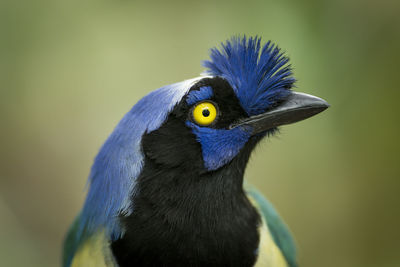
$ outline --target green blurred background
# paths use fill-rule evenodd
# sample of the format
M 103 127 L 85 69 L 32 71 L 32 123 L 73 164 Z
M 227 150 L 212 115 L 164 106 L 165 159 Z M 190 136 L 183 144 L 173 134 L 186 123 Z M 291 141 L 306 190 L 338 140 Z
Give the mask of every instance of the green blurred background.
M 399 116 L 400 2 L 371 0 L 305 1 L 286 0 L 280 1 L 109 1 L 0 0 L 0 7 L 0 235 L 0 266 L 58 266 L 63 235 L 84 201 L 86 178 L 96 152 L 122 116 L 145 94 L 161 86 L 196 76 L 203 70 L 200 62 L 208 57 L 208 49 L 235 34 L 260 35 L 264 41 L 273 40 L 290 56 L 297 79 L 298 90 L 321 96 L 330 102 L 332 108 L 314 118 L 282 129 L 282 134 L 265 142 L 255 152 L 247 172 L 248 179 L 262 190 L 276 206 L 291 228 L 298 242 L 300 264 L 308 267 L 400 266 L 400 211 Z

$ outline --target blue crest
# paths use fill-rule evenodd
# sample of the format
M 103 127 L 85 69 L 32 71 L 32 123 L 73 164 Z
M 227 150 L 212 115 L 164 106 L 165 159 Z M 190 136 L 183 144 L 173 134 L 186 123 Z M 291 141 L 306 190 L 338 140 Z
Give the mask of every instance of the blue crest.
M 269 41 L 261 48 L 261 38 L 257 37 L 247 39 L 245 35 L 243 38 L 235 37 L 221 44 L 221 49 L 213 48 L 210 54 L 210 60 L 202 63 L 207 69 L 204 74 L 214 76 L 219 76 L 227 80 L 234 90 L 239 100 L 242 107 L 249 116 L 256 115 L 264 112 L 269 108 L 286 98 L 290 93 L 289 89 L 293 86 L 295 80 L 292 76 L 291 66 L 287 64 L 289 59 L 282 54 L 280 49 Z

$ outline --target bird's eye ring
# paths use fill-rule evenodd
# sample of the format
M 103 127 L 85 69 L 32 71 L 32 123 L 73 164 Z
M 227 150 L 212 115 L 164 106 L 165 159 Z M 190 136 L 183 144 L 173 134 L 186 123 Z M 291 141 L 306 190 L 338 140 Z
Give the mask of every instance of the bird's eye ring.
M 207 101 L 197 104 L 192 110 L 192 117 L 193 119 L 198 125 L 205 126 L 212 124 L 216 119 L 218 114 L 218 110 L 215 104 L 211 102 Z

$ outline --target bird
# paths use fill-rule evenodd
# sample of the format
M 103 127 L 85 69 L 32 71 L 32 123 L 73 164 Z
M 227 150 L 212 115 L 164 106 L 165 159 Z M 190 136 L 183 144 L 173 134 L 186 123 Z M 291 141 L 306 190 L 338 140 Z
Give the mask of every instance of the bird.
M 263 43 L 260 36 L 249 37 L 245 36 L 233 36 L 210 50 L 210 58 L 202 62 L 205 70 L 200 76 L 159 88 L 140 99 L 122 119 L 102 146 L 94 161 L 89 175 L 86 200 L 66 236 L 63 249 L 62 267 L 120 266 L 245 266 L 288 267 L 298 266 L 295 242 L 288 227 L 270 202 L 244 179 L 246 167 L 253 150 L 261 141 L 279 133 L 279 127 L 309 118 L 327 109 L 330 105 L 321 98 L 293 90 L 296 81 L 289 59 L 276 44 L 270 41 Z

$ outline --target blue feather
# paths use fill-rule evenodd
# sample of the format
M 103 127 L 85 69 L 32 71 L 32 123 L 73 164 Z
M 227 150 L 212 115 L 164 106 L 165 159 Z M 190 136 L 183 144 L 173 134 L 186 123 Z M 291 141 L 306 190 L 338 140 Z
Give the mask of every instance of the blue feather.
M 209 86 L 203 86 L 198 90 L 194 90 L 189 93 L 186 98 L 186 101 L 188 105 L 192 105 L 199 102 L 209 99 L 213 97 L 213 91 L 211 87 Z
M 233 88 L 242 107 L 249 116 L 256 115 L 264 112 L 286 98 L 290 93 L 289 89 L 293 86 L 295 80 L 292 76 L 291 66 L 287 64 L 289 59 L 280 52 L 280 49 L 269 41 L 261 49 L 261 38 L 256 37 L 247 39 L 245 35 L 243 38 L 235 37 L 221 44 L 221 50 L 215 48 L 211 49 L 210 60 L 202 63 L 207 69 L 204 74 L 215 76 L 219 76 L 227 80 Z
M 209 170 L 215 170 L 229 162 L 233 159 L 247 142 L 251 135 L 251 129 L 248 129 L 241 127 L 234 128 L 230 130 L 209 128 L 210 127 L 201 127 L 189 121 L 186 124 L 191 128 L 202 148 L 202 154 L 205 168 Z
M 143 134 L 158 129 L 165 120 L 169 113 L 188 91 L 193 83 L 201 78 L 193 79 L 166 86 L 152 92 L 140 100 L 123 118 L 104 144 L 97 155 L 89 177 L 89 188 L 86 201 L 83 208 L 80 218 L 80 226 L 76 233 L 79 237 L 89 235 L 100 228 L 105 228 L 107 234 L 111 240 L 115 240 L 121 236 L 123 232 L 117 218 L 120 213 L 127 214 L 131 214 L 134 204 L 130 200 L 131 196 L 135 193 L 135 180 L 141 172 L 143 161 L 143 156 L 141 150 L 141 139 Z

